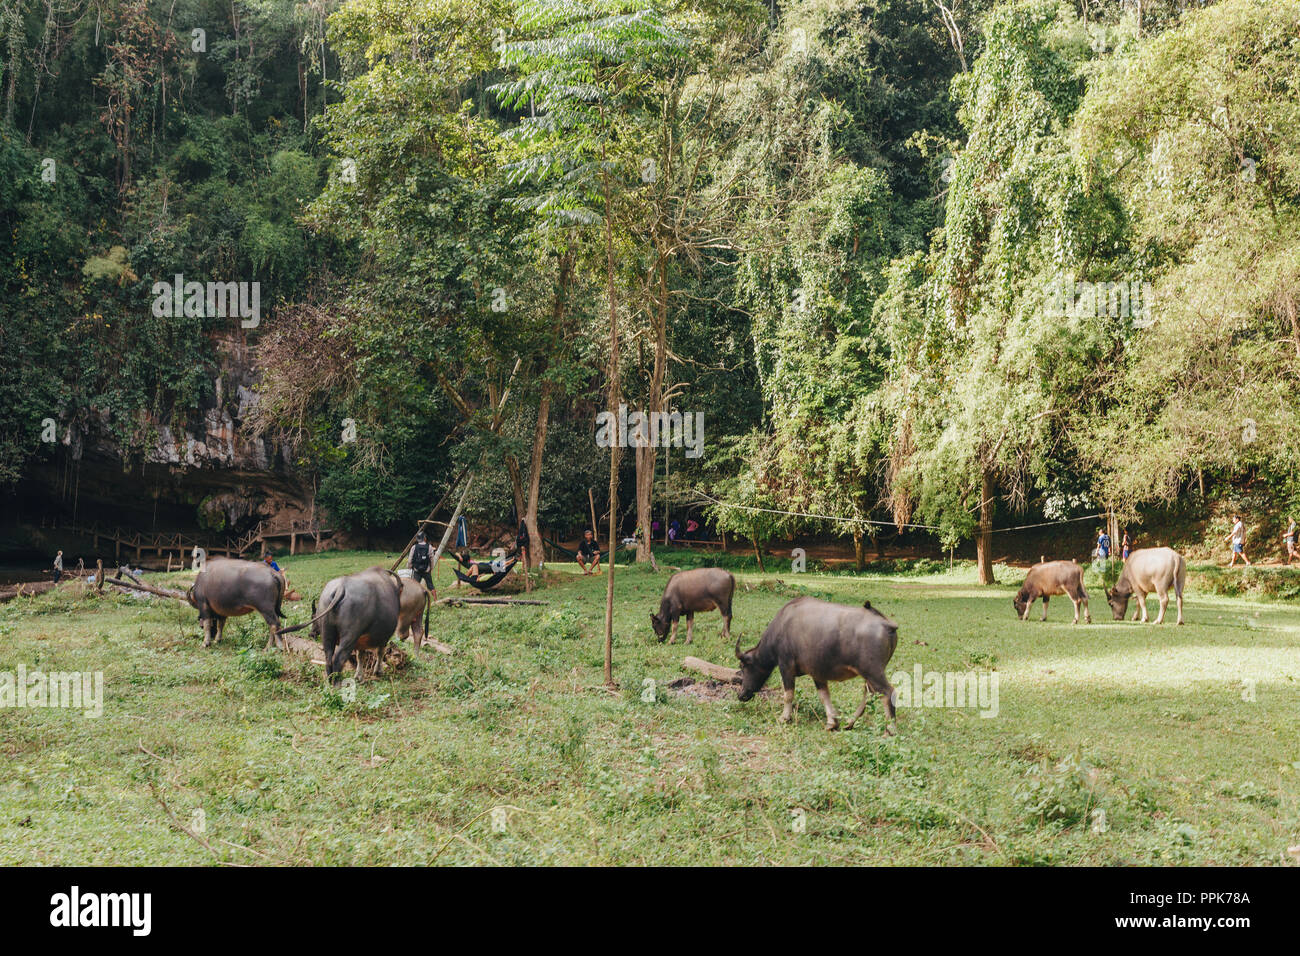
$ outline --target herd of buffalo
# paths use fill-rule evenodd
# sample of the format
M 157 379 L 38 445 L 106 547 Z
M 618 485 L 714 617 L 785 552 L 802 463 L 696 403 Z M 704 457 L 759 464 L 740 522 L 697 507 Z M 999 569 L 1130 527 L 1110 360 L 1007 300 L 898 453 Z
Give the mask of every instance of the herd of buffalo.
M 284 635 L 305 628 L 322 643 L 328 681 L 352 660 L 360 677 L 381 672 L 384 650 L 395 632 L 402 641 L 410 635 L 418 648 L 427 632 L 431 596 L 421 583 L 378 566 L 330 580 L 312 606 L 311 620 L 292 627 L 280 627 L 286 583 L 282 574 L 264 563 L 214 558 L 204 567 L 187 593 L 189 603 L 198 610 L 206 648 L 221 637 L 226 619 L 258 611 L 271 629 L 267 647 L 284 646 Z M 839 720 L 828 693 L 828 682 L 861 677 L 865 683 L 862 704 L 844 727 L 849 730 L 863 713 L 873 693 L 882 695 L 887 719 L 893 721 L 895 693 L 884 672 L 897 644 L 897 625 L 867 602 L 857 608 L 804 596 L 793 599 L 779 610 L 754 648 L 744 652 L 736 640 L 740 701 L 748 701 L 761 689 L 775 669 L 780 671 L 784 694 L 783 723 L 791 720 L 796 677 L 811 676 L 826 711 L 827 729 L 838 729 Z M 729 637 L 736 578 L 721 568 L 701 568 L 674 573 L 667 583 L 658 612 L 650 614 L 654 634 L 675 644 L 679 618 L 687 618 L 687 643 L 692 642 L 695 613 L 717 610 L 722 614 L 724 638 Z M 1106 595 L 1116 621 L 1125 618 L 1130 597 L 1138 597 L 1136 620 L 1147 621 L 1146 597 L 1154 592 L 1160 601 L 1156 624 L 1162 624 L 1172 588 L 1177 602 L 1178 624 L 1182 624 L 1186 561 L 1177 551 L 1165 547 L 1136 550 L 1125 562 L 1117 584 Z M 1091 622 L 1081 566 L 1072 561 L 1049 561 L 1032 566 L 1013 602 L 1018 618 L 1025 619 L 1036 600 L 1042 600 L 1044 620 L 1050 596 L 1065 595 L 1073 602 L 1075 624 L 1081 605 L 1086 622 Z

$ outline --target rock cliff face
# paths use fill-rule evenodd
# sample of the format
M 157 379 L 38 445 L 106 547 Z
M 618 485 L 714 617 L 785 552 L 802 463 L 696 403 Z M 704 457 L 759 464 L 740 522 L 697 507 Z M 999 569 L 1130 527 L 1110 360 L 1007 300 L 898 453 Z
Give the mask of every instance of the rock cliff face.
M 97 410 L 77 421 L 63 424 L 54 455 L 32 468 L 19 487 L 18 520 L 30 524 L 53 514 L 82 525 L 98 524 L 142 531 L 198 531 L 214 538 L 235 537 L 264 520 L 275 526 L 311 520 L 314 493 L 309 478 L 296 467 L 291 447 L 271 437 L 252 438 L 245 430 L 249 413 L 258 401 L 255 354 L 238 329 L 213 340 L 219 365 L 200 409 L 170 416 L 138 414 L 132 448 L 124 448 L 112 432 L 108 410 Z

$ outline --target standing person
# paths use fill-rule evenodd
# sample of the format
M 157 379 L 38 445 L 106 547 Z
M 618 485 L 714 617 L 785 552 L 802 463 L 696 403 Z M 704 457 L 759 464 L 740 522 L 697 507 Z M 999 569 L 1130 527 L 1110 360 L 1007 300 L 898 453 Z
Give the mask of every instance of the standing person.
M 1290 516 L 1286 532 L 1282 535 L 1286 549 L 1286 562 L 1289 567 L 1293 558 L 1300 558 L 1300 553 L 1296 551 L 1297 531 L 1297 523 L 1295 517 Z
M 431 550 L 424 532 L 419 530 L 416 537 L 416 542 L 411 551 L 409 566 L 415 580 L 422 582 L 431 594 L 434 590 L 433 582 L 430 571 L 431 559 Z
M 1131 549 L 1131 543 L 1129 534 L 1126 528 L 1122 537 L 1121 552 L 1122 560 L 1126 561 L 1130 555 Z
M 598 571 L 601 555 L 592 530 L 586 529 L 583 538 L 579 544 L 577 562 L 583 571 L 584 575 L 590 575 Z
M 670 541 L 675 543 L 680 533 L 680 522 L 675 518 L 669 522 L 668 529 L 668 536 Z
M 698 522 L 693 518 L 688 518 L 686 525 L 686 533 L 688 537 L 694 537 L 699 528 Z
M 1104 529 L 1098 528 L 1097 553 L 1099 560 L 1108 561 L 1111 550 L 1111 539 Z
M 53 563 L 53 580 L 55 584 L 59 583 L 63 573 L 63 553 L 60 549 L 57 553 Z
M 1252 564 L 1244 549 L 1245 528 L 1242 519 L 1239 514 L 1234 514 L 1232 530 L 1223 540 L 1231 542 L 1231 555 L 1229 567 L 1234 567 L 1239 554 L 1247 566 Z

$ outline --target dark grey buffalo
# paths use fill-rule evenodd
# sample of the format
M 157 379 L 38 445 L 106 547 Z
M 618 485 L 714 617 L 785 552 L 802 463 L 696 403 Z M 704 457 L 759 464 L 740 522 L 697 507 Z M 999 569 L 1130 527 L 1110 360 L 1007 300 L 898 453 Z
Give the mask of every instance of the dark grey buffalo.
M 887 719 L 895 720 L 894 689 L 885 677 L 885 669 L 897 645 L 897 625 L 866 602 L 862 607 L 846 606 L 808 597 L 798 597 L 782 607 L 766 629 L 757 647 L 743 653 L 737 640 L 735 651 L 741 663 L 740 701 L 748 701 L 763 687 L 773 670 L 779 668 L 785 696 L 781 722 L 791 721 L 796 677 L 806 674 L 812 678 L 827 715 L 826 730 L 838 730 L 839 720 L 826 684 L 861 676 L 865 683 L 862 703 L 844 728 L 850 730 L 862 715 L 873 692 L 883 695 Z
M 397 634 L 399 641 L 407 639 L 409 634 L 416 649 L 422 645 L 427 633 L 428 611 L 431 599 L 430 593 L 421 582 L 413 578 L 402 578 L 399 600 L 399 616 Z M 421 621 L 422 613 L 424 617 L 423 625 Z
M 331 680 L 356 652 L 357 679 L 365 677 L 366 652 L 373 652 L 375 674 L 382 673 L 384 651 L 399 622 L 402 580 L 384 568 L 377 566 L 347 576 L 334 578 L 327 583 L 318 601 L 322 609 L 318 614 L 314 602 L 311 635 L 321 639 L 325 658 L 327 680 Z
M 1155 623 L 1162 624 L 1169 600 L 1169 591 L 1172 586 L 1175 593 L 1177 606 L 1177 625 L 1183 624 L 1183 594 L 1186 576 L 1186 561 L 1182 555 L 1168 547 L 1136 549 L 1124 563 L 1123 570 L 1115 587 L 1108 594 L 1108 600 L 1115 620 L 1123 620 L 1126 614 L 1129 598 L 1135 595 L 1139 604 L 1133 619 L 1146 623 L 1148 619 L 1146 604 L 1146 596 L 1153 592 L 1159 596 L 1159 614 Z
M 285 617 L 281 609 L 285 591 L 285 579 L 265 563 L 231 559 L 209 558 L 187 593 L 188 602 L 198 610 L 204 634 L 203 646 L 207 647 L 222 637 L 226 619 L 258 611 L 270 627 L 269 649 L 279 643 L 279 620 Z
M 1021 620 L 1027 620 L 1032 605 L 1041 597 L 1043 604 L 1041 620 L 1046 620 L 1049 597 L 1056 595 L 1067 595 L 1074 605 L 1074 618 L 1072 623 L 1078 624 L 1080 604 L 1082 605 L 1086 622 L 1091 623 L 1087 594 L 1083 584 L 1083 569 L 1076 562 L 1063 560 L 1038 563 L 1031 567 L 1018 593 L 1013 600 L 1013 605 Z
M 735 588 L 735 580 L 732 574 L 720 568 L 698 568 L 673 574 L 666 585 L 658 614 L 650 613 L 652 627 L 661 642 L 672 631 L 670 643 L 675 643 L 678 619 L 685 614 L 688 624 L 686 643 L 692 643 L 694 613 L 716 609 L 720 610 L 723 620 L 723 637 L 728 638 L 732 612 L 732 600 Z

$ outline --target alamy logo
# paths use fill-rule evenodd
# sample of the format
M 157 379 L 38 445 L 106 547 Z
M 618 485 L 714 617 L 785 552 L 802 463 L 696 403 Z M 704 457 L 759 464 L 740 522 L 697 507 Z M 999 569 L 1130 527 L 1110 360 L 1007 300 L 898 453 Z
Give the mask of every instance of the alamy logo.
M 0 709 L 55 708 L 82 710 L 86 718 L 97 718 L 103 716 L 103 699 L 104 679 L 103 672 L 55 672 L 45 673 L 39 670 L 28 671 L 24 664 L 19 664 L 16 672 L 0 671 Z
M 921 664 L 916 663 L 912 673 L 899 671 L 890 676 L 896 692 L 895 706 L 902 708 L 978 708 L 981 717 L 996 717 L 999 711 L 999 674 L 995 672 L 954 672 L 924 671 Z
M 1152 284 L 1148 282 L 1092 282 L 1057 279 L 1050 284 L 1044 302 L 1045 313 L 1050 317 L 1077 319 L 1108 316 L 1114 318 L 1132 318 L 1137 327 L 1149 327 L 1154 321 L 1151 308 Z
M 618 447 L 686 447 L 686 458 L 701 457 L 704 438 L 703 413 L 657 412 L 628 411 L 626 404 L 620 404 L 617 416 L 605 410 L 596 416 L 596 445 L 601 448 Z
M 185 282 L 183 274 L 176 274 L 172 282 L 160 281 L 153 284 L 152 293 L 155 297 L 152 307 L 154 317 L 239 317 L 243 328 L 256 328 L 260 322 L 260 282 Z
M 151 893 L 81 893 L 78 886 L 73 885 L 69 893 L 54 894 L 51 898 L 50 925 L 54 927 L 130 927 L 136 937 L 147 936 L 151 933 Z

